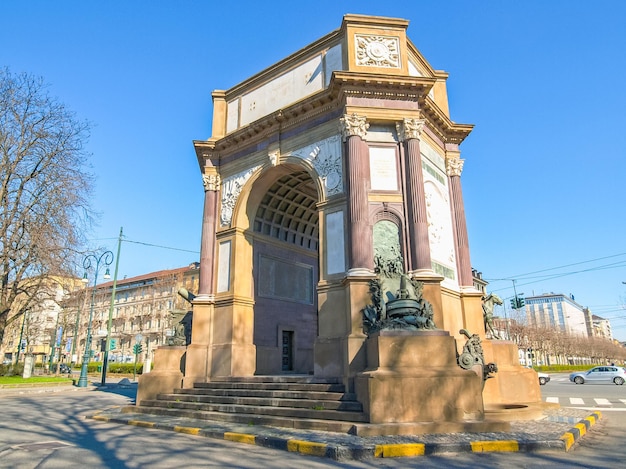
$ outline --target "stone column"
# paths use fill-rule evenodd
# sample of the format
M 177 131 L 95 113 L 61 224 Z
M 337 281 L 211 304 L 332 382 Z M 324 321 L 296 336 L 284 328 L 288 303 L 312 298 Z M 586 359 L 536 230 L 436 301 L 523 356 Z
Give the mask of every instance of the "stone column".
M 405 147 L 406 187 L 405 201 L 406 205 L 409 245 L 408 267 L 411 272 L 432 270 L 428 232 L 428 225 L 420 145 L 420 138 L 425 120 L 406 118 L 397 125 L 398 134 Z
M 459 273 L 459 282 L 460 286 L 472 287 L 473 283 L 466 222 L 460 177 L 462 170 L 464 161 L 457 156 L 446 158 L 446 169 L 450 186 L 450 193 L 452 205 L 457 255 L 457 266 Z
M 220 176 L 216 173 L 202 175 L 205 192 L 203 219 L 201 241 L 200 270 L 198 299 L 214 300 L 214 283 L 215 261 L 216 234 L 217 212 L 217 204 L 220 185 Z
M 340 119 L 343 139 L 346 144 L 346 159 L 348 190 L 349 243 L 350 243 L 349 275 L 371 275 L 374 267 L 373 262 L 373 236 L 369 218 L 367 192 L 369 179 L 368 178 L 367 164 L 368 150 L 364 141 L 369 125 L 366 121 L 366 117 L 361 117 L 356 114 L 346 115 Z

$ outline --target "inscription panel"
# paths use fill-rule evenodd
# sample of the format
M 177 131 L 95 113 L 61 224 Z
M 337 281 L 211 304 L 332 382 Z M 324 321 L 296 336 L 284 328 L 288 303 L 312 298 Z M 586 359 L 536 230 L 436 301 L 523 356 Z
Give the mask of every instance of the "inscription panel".
M 313 268 L 309 265 L 287 261 L 263 255 L 259 255 L 258 295 L 261 297 L 289 300 L 305 304 L 313 304 Z
M 369 147 L 370 161 L 370 170 L 371 190 L 376 191 L 398 191 L 398 182 L 396 156 L 395 148 L 391 147 Z

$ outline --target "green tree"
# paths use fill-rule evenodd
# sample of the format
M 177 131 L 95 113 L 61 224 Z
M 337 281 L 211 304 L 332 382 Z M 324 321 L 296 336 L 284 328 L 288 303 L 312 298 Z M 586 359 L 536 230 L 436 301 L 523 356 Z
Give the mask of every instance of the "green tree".
M 52 276 L 69 274 L 75 270 L 75 254 L 84 243 L 84 236 L 93 221 L 93 214 L 89 204 L 94 178 L 88 171 L 88 156 L 84 146 L 89 136 L 89 123 L 80 120 L 60 102 L 49 95 L 47 86 L 42 79 L 26 74 L 12 74 L 8 68 L 0 69 L 0 344 L 8 322 L 17 319 L 36 302 L 41 300 L 42 285 Z

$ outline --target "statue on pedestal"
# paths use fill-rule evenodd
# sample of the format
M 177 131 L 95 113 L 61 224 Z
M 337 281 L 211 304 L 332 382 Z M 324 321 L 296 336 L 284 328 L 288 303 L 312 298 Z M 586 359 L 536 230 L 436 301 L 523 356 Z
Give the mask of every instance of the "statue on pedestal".
M 422 298 L 423 283 L 410 278 L 403 272 L 403 260 L 398 251 L 392 248 L 386 255 L 380 254 L 375 256 L 375 269 L 378 275 L 376 279 L 370 281 L 370 295 L 372 299 L 372 304 L 366 306 L 363 310 L 365 331 L 368 334 L 381 330 L 408 330 L 412 331 L 436 329 L 433 319 L 433 308 L 431 304 Z

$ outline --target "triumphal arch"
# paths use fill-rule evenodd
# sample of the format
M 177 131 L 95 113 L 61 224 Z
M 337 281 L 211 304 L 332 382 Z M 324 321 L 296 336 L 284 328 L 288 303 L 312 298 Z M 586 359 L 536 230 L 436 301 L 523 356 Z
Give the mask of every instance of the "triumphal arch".
M 519 366 L 515 345 L 485 338 L 481 292 L 474 287 L 463 199 L 461 145 L 474 126 L 452 121 L 449 111 L 445 72 L 433 68 L 407 36 L 408 20 L 346 14 L 340 28 L 228 90 L 213 91 L 212 137 L 194 142 L 205 190 L 199 292 L 194 292 L 191 343 L 180 353 L 184 363 L 168 382 L 161 373 L 159 386 L 187 386 L 220 378 L 287 374 L 337 378 L 362 402 L 372 422 L 480 418 L 488 405 L 541 401 L 535 373 Z M 483 362 L 497 365 L 483 375 L 474 371 L 472 353 L 466 366 L 458 359 L 470 338 L 481 342 Z M 158 367 L 151 381 L 143 377 L 143 393 L 156 383 Z M 407 300 L 418 306 L 399 318 Z

